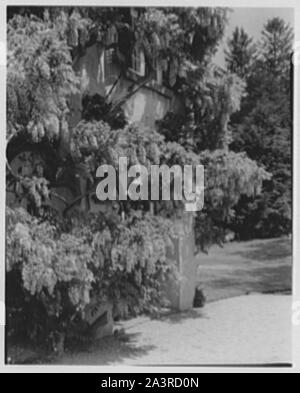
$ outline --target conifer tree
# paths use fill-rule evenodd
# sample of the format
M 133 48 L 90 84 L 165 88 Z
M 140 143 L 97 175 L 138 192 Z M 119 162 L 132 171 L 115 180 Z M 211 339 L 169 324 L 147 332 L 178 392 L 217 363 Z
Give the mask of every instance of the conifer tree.
M 241 78 L 246 80 L 251 72 L 255 54 L 256 50 L 253 40 L 253 38 L 248 35 L 243 28 L 236 27 L 235 31 L 233 33 L 232 38 L 228 40 L 228 48 L 225 52 L 225 57 L 227 69 L 231 72 L 237 74 Z

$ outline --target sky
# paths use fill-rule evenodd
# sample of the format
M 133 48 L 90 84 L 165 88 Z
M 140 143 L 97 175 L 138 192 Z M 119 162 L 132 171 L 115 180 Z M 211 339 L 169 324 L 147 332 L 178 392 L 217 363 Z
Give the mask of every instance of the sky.
M 292 26 L 294 27 L 295 22 L 294 17 L 294 10 L 291 8 L 232 8 L 232 12 L 231 12 L 229 17 L 229 21 L 223 41 L 220 45 L 219 50 L 214 61 L 218 64 L 222 66 L 224 65 L 224 49 L 225 49 L 227 40 L 232 36 L 232 34 L 236 27 L 243 27 L 246 32 L 256 40 L 259 39 L 264 26 L 268 20 L 274 17 L 279 17 L 283 19 Z

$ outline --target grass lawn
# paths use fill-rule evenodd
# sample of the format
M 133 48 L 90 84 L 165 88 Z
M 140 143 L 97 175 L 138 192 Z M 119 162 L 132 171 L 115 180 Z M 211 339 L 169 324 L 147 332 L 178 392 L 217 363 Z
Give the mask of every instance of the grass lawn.
M 210 251 L 209 255 L 202 254 L 198 256 L 199 268 L 198 272 L 200 284 L 208 301 L 212 301 L 252 293 L 291 293 L 292 287 L 292 247 L 291 240 L 287 238 L 280 239 L 262 240 L 257 240 L 246 242 L 236 242 L 227 244 L 223 248 L 217 247 L 213 247 Z

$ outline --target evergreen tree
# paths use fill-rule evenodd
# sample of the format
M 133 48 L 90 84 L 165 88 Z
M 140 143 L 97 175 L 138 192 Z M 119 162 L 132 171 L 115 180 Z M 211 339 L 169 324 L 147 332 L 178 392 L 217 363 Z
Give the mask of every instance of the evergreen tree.
M 260 43 L 259 59 L 265 72 L 275 78 L 277 82 L 281 80 L 285 81 L 289 80 L 289 75 L 291 64 L 291 59 L 293 47 L 293 29 L 280 18 L 274 18 L 265 25 L 262 34 L 262 39 Z
M 263 165 L 272 175 L 272 179 L 265 183 L 262 196 L 252 199 L 243 198 L 236 210 L 235 228 L 242 237 L 272 237 L 291 232 L 292 207 L 292 99 L 291 78 L 292 32 L 291 28 L 278 18 L 274 18 L 266 24 L 262 33 L 262 38 L 258 46 L 257 57 L 253 62 L 250 75 L 247 81 L 247 97 L 243 100 L 241 111 L 233 116 L 231 124 L 234 137 L 232 148 L 237 151 L 246 151 L 249 157 Z M 242 233 L 246 225 L 247 231 Z
M 247 79 L 252 68 L 256 48 L 251 37 L 245 32 L 243 28 L 239 28 L 237 27 L 234 32 L 232 38 L 228 42 L 228 48 L 225 52 L 225 57 L 227 69 L 232 73 L 236 74 L 243 79 Z

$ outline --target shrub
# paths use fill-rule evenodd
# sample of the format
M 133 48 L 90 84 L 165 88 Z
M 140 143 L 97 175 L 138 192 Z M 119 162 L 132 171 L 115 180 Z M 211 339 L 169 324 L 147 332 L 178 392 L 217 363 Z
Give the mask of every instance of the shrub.
M 172 272 L 172 265 L 167 256 L 168 248 L 172 246 L 171 238 L 174 234 L 171 223 L 166 220 L 136 212 L 124 222 L 110 220 L 106 221 L 92 214 L 85 218 L 78 214 L 70 218 L 69 227 L 65 223 L 64 228 L 58 228 L 31 216 L 22 209 L 11 210 L 7 208 L 6 256 L 7 260 L 7 286 L 8 330 L 10 337 L 16 334 L 31 339 L 36 343 L 47 342 L 57 349 L 64 338 L 70 336 L 80 329 L 82 334 L 86 329 L 85 312 L 92 299 L 96 298 L 98 302 L 111 302 L 114 306 L 115 312 L 124 317 L 130 313 L 135 315 L 144 312 L 152 312 L 163 303 L 161 288 L 163 280 Z

